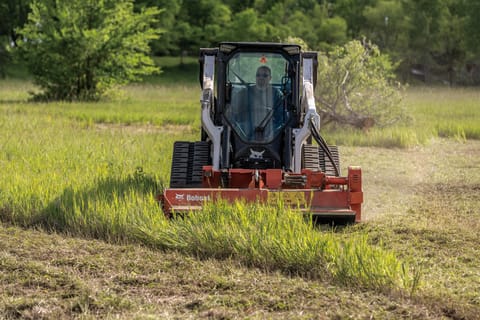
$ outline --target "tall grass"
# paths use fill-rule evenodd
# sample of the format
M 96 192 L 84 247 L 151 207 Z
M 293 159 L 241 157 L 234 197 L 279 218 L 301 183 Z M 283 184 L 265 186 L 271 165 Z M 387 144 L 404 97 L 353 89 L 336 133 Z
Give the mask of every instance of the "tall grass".
M 10 104 L 0 105 L 0 166 L 2 170 L 0 177 L 0 207 L 13 221 L 27 224 L 34 220 L 38 220 L 36 216 L 43 216 L 46 208 L 55 208 L 54 204 L 58 203 L 71 213 L 75 206 L 69 206 L 74 203 L 65 201 L 74 194 L 76 208 L 83 208 L 77 203 L 95 201 L 95 206 L 88 205 L 87 208 L 96 207 L 92 212 L 100 216 L 123 209 L 125 202 L 119 203 L 117 207 L 111 207 L 111 197 L 102 198 L 102 194 L 108 194 L 115 185 L 120 186 L 131 176 L 142 172 L 150 177 L 159 185 L 163 184 L 168 178 L 171 161 L 171 147 L 174 141 L 180 139 L 195 139 L 194 134 L 187 128 L 186 133 L 156 126 L 152 130 L 148 127 L 114 126 L 107 127 L 85 126 L 80 122 L 57 115 L 47 104 L 43 113 L 39 111 L 28 112 L 30 105 L 33 110 L 40 105 L 20 104 L 14 107 L 18 109 L 11 112 Z M 136 190 L 138 198 L 144 198 L 139 185 L 130 183 L 131 189 Z M 95 198 L 77 197 L 81 194 L 95 196 Z M 100 210 L 98 203 L 107 207 Z
M 187 217 L 168 222 L 158 220 L 156 225 L 139 225 L 138 229 L 145 242 L 163 249 L 175 250 L 204 258 L 233 258 L 251 266 L 269 270 L 278 270 L 311 278 L 330 279 L 351 286 L 374 288 L 387 288 L 400 286 L 408 275 L 401 272 L 401 264 L 393 253 L 368 244 L 366 235 L 355 235 L 345 239 L 333 232 L 320 232 L 299 213 L 285 208 L 280 202 L 278 206 L 268 206 L 260 204 L 248 204 L 239 201 L 233 205 L 222 203 L 206 205 L 201 212 L 191 213 Z
M 24 139 L 15 141 L 24 149 L 12 148 L 12 143 L 7 143 L 6 156 L 1 158 L 7 173 L 2 176 L 0 205 L 2 209 L 1 220 L 25 226 L 36 226 L 77 235 L 104 239 L 117 242 L 136 241 L 170 250 L 176 250 L 197 256 L 220 258 L 232 257 L 246 264 L 270 270 L 278 270 L 315 278 L 331 278 L 344 284 L 366 287 L 392 287 L 401 283 L 399 263 L 392 254 L 381 249 L 367 245 L 365 238 L 359 237 L 345 241 L 331 233 L 321 233 L 303 220 L 299 214 L 279 207 L 249 206 L 240 203 L 233 207 L 223 205 L 207 207 L 205 211 L 187 218 L 170 221 L 165 220 L 155 199 L 166 178 L 165 174 L 168 170 L 156 173 L 157 167 L 169 168 L 169 159 L 164 161 L 157 157 L 150 161 L 137 155 L 145 150 L 122 141 L 119 145 L 108 145 L 104 141 L 121 141 L 121 135 L 111 132 L 105 137 L 103 132 L 100 138 L 90 134 L 91 129 L 77 128 L 75 137 L 62 133 L 58 135 L 59 123 L 52 124 L 53 129 L 43 128 L 39 145 L 32 142 L 34 129 L 44 125 L 40 120 L 22 126 Z M 69 127 L 64 124 L 59 127 L 66 131 Z M 158 152 L 145 152 L 144 156 L 154 154 Z
M 415 107 L 415 111 L 417 121 L 416 125 L 420 127 L 429 127 L 437 135 L 441 137 L 469 139 L 480 139 L 480 125 L 478 119 L 480 119 L 480 92 L 473 88 L 424 88 L 422 89 L 411 89 L 408 98 L 408 102 L 411 108 Z
M 398 127 L 382 128 L 374 128 L 368 131 L 359 131 L 355 129 L 347 128 L 340 130 L 331 130 L 327 129 L 324 134 L 329 144 L 355 146 L 374 146 L 386 148 L 406 148 L 427 143 L 433 136 L 433 132 L 426 130 L 415 130 L 406 126 L 396 126 Z

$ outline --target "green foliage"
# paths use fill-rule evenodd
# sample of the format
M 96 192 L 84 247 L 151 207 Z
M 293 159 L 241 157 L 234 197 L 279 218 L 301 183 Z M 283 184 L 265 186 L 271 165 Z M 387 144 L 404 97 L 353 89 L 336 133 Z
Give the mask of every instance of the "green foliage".
M 3 46 L 1 44 L 2 42 L 0 41 L 0 78 L 5 78 L 6 74 L 6 69 L 5 67 L 7 63 L 8 63 L 10 59 L 7 49 Z
M 428 83 L 479 84 L 480 80 L 478 69 L 465 70 L 464 65 L 478 65 L 480 60 L 479 50 L 480 44 L 479 23 L 476 15 L 480 7 L 477 0 L 402 0 L 331 0 L 327 1 L 305 0 L 298 1 L 286 0 L 200 0 L 194 1 L 172 0 L 127 0 L 134 3 L 134 11 L 140 13 L 150 7 L 165 8 L 158 15 L 158 21 L 152 21 L 152 27 L 163 31 L 162 39 L 150 39 L 150 45 L 154 55 L 197 55 L 198 48 L 215 46 L 221 41 L 280 41 L 289 37 L 303 38 L 312 50 L 331 51 L 336 45 L 344 45 L 348 40 L 366 38 L 374 43 L 396 63 L 403 81 L 412 80 L 412 66 L 419 66 L 423 73 L 422 79 Z M 16 30 L 23 27 L 27 17 L 31 0 L 5 0 L 0 3 L 0 48 L 21 38 Z M 59 2 L 57 9 L 48 11 L 48 15 L 59 9 L 68 1 L 46 0 L 44 6 L 53 7 L 50 3 Z M 94 5 L 101 7 L 113 7 L 114 0 L 106 0 Z M 62 15 L 57 13 L 55 19 L 62 19 Z M 41 60 L 51 62 L 57 59 Z M 9 63 L 4 59 L 3 64 Z
M 287 38 L 283 40 L 283 42 L 291 44 L 296 44 L 301 46 L 302 50 L 306 51 L 310 51 L 310 50 L 307 44 L 303 39 L 296 37 L 287 37 Z
M 7 44 L 11 42 L 16 43 L 18 35 L 15 29 L 23 24 L 27 21 L 27 17 L 29 12 L 29 5 L 32 0 L 4 0 L 0 2 L 0 36 L 8 36 Z
M 235 14 L 232 19 L 232 22 L 229 29 L 225 34 L 225 38 L 230 39 L 234 39 L 237 41 L 265 41 L 267 32 L 267 27 L 266 23 L 262 22 L 259 18 L 255 10 L 250 8 Z
M 328 56 L 322 55 L 319 60 L 318 74 L 316 94 L 318 110 L 324 124 L 331 123 L 345 124 L 364 129 L 368 129 L 374 125 L 382 127 L 390 125 L 402 119 L 403 113 L 401 106 L 401 86 L 394 81 L 393 66 L 387 56 L 381 54 L 376 46 L 368 43 L 363 44 L 358 41 L 351 41 L 344 46 L 335 48 Z
M 346 21 L 342 18 L 337 16 L 327 19 L 325 19 L 321 25 L 318 30 L 318 42 L 316 46 L 323 51 L 330 51 L 336 45 L 334 44 L 342 45 L 347 42 L 347 35 L 346 37 L 347 30 L 347 26 Z
M 347 33 L 352 39 L 359 38 L 362 34 L 362 29 L 366 22 L 366 20 L 363 14 L 365 7 L 376 3 L 376 0 L 337 0 L 333 5 L 333 10 L 335 14 L 341 16 L 347 21 L 348 29 Z
M 409 20 L 405 18 L 406 14 L 401 2 L 390 0 L 383 0 L 377 2 L 375 6 L 369 6 L 365 7 L 363 15 L 366 21 L 364 27 L 365 32 L 369 39 L 380 47 L 383 51 L 388 53 L 399 59 L 399 51 L 405 51 L 408 41 L 408 36 Z
M 149 7 L 157 7 L 162 9 L 158 16 L 158 20 L 152 24 L 155 28 L 162 30 L 161 40 L 157 39 L 152 40 L 150 44 L 153 55 L 168 55 L 173 53 L 171 52 L 180 52 L 179 41 L 184 34 L 182 29 L 179 26 L 180 24 L 178 16 L 182 6 L 181 0 L 135 0 L 135 11 L 138 12 L 144 10 Z M 173 24 L 177 27 L 172 28 Z
M 467 44 L 470 49 L 471 55 L 477 55 L 478 59 L 478 48 L 480 48 L 480 35 L 477 30 L 480 30 L 480 21 L 478 18 L 477 14 L 472 14 L 480 12 L 480 2 L 476 1 L 464 1 L 464 5 L 460 8 L 464 11 L 460 14 L 465 17 L 465 30 L 461 33 L 466 35 L 467 40 Z
M 92 0 L 86 1 L 81 0 L 63 1 L 33 1 L 28 23 L 20 31 L 24 39 L 19 43 L 22 55 L 42 92 L 35 97 L 48 100 L 96 100 L 113 88 L 138 79 L 142 76 L 158 71 L 148 54 L 150 51 L 149 42 L 159 36 L 159 30 L 150 27 L 160 10 L 148 7 L 139 13 L 134 13 L 132 0 L 112 1 L 114 0 L 96 1 Z
M 16 43 L 18 35 L 14 28 L 25 23 L 28 13 L 28 5 L 30 0 L 5 0 L 0 2 L 0 78 L 6 78 L 8 69 L 12 62 L 10 51 L 10 46 Z

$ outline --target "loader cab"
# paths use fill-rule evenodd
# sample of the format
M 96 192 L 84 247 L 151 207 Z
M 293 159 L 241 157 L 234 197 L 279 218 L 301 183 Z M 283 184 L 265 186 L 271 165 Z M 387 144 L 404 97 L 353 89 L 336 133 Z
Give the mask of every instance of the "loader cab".
M 270 43 L 221 43 L 216 58 L 216 89 L 214 113 L 215 124 L 224 128 L 222 142 L 221 168 L 246 168 L 250 169 L 289 168 L 291 159 L 291 129 L 298 125 L 299 104 L 300 60 L 300 46 Z
M 286 99 L 291 91 L 289 78 L 285 71 L 288 65 L 285 59 L 279 54 L 250 53 L 238 52 L 228 62 L 226 68 L 226 82 L 225 117 L 235 134 L 244 142 L 256 144 L 263 144 L 271 142 L 279 133 L 288 120 L 289 114 L 285 106 Z

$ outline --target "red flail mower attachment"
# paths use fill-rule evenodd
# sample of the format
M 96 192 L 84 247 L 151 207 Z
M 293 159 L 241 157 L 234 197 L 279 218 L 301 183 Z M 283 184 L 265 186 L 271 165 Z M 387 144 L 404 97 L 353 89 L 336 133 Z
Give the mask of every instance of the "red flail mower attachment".
M 275 204 L 281 201 L 288 207 L 312 215 L 315 221 L 328 222 L 332 221 L 338 224 L 361 222 L 361 205 L 363 201 L 361 168 L 357 167 L 348 167 L 348 177 L 339 177 L 327 176 L 322 172 L 305 169 L 299 174 L 284 172 L 280 169 L 267 169 L 263 170 L 251 169 L 233 169 L 223 172 L 215 170 L 210 166 L 203 166 L 203 179 L 201 188 L 174 188 L 166 189 L 159 199 L 165 214 L 169 216 L 175 213 L 183 213 L 201 210 L 204 204 L 222 199 L 233 203 L 235 201 L 258 202 L 270 204 Z M 228 186 L 221 185 L 224 180 L 229 182 Z

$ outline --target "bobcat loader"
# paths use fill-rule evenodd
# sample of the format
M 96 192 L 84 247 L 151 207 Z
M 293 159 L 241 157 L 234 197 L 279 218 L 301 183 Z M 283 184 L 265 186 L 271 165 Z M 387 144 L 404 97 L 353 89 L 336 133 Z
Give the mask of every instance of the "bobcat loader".
M 179 141 L 174 143 L 170 185 L 159 197 L 164 213 L 169 215 L 200 210 L 207 203 L 221 199 L 232 202 L 239 200 L 250 202 L 276 203 L 280 200 L 287 206 L 311 215 L 316 220 L 343 223 L 361 222 L 361 205 L 363 201 L 361 168 L 350 166 L 346 176 L 341 176 L 338 150 L 336 146 L 329 146 L 320 134 L 320 117 L 316 110 L 314 94 L 317 70 L 317 52 L 302 52 L 300 46 L 291 44 L 269 43 L 221 42 L 218 48 L 200 49 L 201 119 L 202 127 L 200 141 L 193 142 Z

